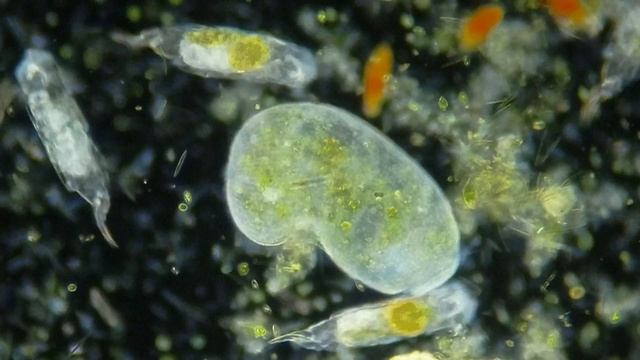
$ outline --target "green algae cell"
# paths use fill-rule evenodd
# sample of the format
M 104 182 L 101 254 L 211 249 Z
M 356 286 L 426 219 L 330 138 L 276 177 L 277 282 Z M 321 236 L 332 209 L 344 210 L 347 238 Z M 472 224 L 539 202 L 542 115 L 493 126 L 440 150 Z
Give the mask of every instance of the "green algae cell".
M 459 233 L 449 203 L 436 183 L 424 170 L 396 145 L 369 124 L 352 114 L 332 106 L 307 103 L 278 105 L 260 112 L 247 121 L 237 134 L 232 144 L 227 171 L 226 194 L 231 213 L 238 228 L 251 240 L 265 246 L 281 245 L 287 242 L 304 242 L 316 245 L 323 249 L 340 268 L 351 277 L 378 291 L 389 294 L 404 293 L 420 295 L 445 282 L 456 270 L 459 260 Z

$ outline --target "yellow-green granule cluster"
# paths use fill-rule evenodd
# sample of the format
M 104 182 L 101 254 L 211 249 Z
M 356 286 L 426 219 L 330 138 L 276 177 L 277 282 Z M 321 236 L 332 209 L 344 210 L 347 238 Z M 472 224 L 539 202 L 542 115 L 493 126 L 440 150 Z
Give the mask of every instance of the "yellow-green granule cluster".
M 263 66 L 270 58 L 270 49 L 268 45 L 259 35 L 247 34 L 229 29 L 205 28 L 191 31 L 186 34 L 186 38 L 191 42 L 202 46 L 206 48 L 212 48 L 224 46 L 228 50 L 227 59 L 232 69 L 239 72 L 249 71 L 257 69 Z
M 393 332 L 403 336 L 414 336 L 423 333 L 432 316 L 431 311 L 424 302 L 418 299 L 401 299 L 403 300 L 392 301 L 385 310 L 386 318 L 390 328 Z

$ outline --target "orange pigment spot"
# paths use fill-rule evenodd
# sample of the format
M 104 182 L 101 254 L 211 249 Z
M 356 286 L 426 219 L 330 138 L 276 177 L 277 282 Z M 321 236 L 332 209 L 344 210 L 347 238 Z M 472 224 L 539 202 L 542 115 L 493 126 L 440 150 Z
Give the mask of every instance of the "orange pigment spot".
M 568 21 L 574 25 L 583 25 L 587 16 L 587 11 L 581 0 L 547 0 L 546 5 L 551 16 L 560 21 Z
M 466 51 L 470 51 L 477 50 L 486 40 L 493 29 L 499 25 L 502 20 L 504 15 L 504 11 L 502 7 L 497 5 L 486 5 L 478 8 L 469 16 L 464 20 L 460 28 L 458 36 L 461 48 Z
M 364 90 L 362 100 L 362 109 L 365 116 L 369 118 L 377 117 L 381 111 L 385 96 L 385 89 L 391 75 L 393 66 L 393 53 L 391 48 L 387 43 L 382 43 L 375 48 L 368 59 L 364 68 L 363 81 L 363 86 Z

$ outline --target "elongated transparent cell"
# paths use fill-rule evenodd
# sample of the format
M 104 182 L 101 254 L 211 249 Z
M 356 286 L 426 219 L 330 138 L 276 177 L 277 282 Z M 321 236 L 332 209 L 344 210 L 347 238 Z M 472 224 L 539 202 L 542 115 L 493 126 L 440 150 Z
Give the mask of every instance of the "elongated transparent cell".
M 581 110 L 583 118 L 588 120 L 598 115 L 601 103 L 617 95 L 631 82 L 637 80 L 640 75 L 640 39 L 640 24 L 637 20 L 640 15 L 640 4 L 629 2 L 621 2 L 617 5 L 614 1 L 612 6 L 618 18 L 615 24 L 611 40 L 603 52 L 604 63 L 602 67 L 600 84 L 590 91 L 589 97 Z
M 397 298 L 382 302 L 367 304 L 342 311 L 332 315 L 327 319 L 313 325 L 304 330 L 296 331 L 272 339 L 270 343 L 292 342 L 302 347 L 314 350 L 334 350 L 340 346 L 353 347 L 363 347 L 390 343 L 406 338 L 432 333 L 436 331 L 463 325 L 472 320 L 478 303 L 465 287 L 459 283 L 450 283 L 433 290 L 424 296 L 411 298 Z
M 110 204 L 110 199 L 107 186 L 108 182 L 108 175 L 101 166 L 101 157 L 98 150 L 88 134 L 88 124 L 76 102 L 63 85 L 59 69 L 52 55 L 46 51 L 35 49 L 28 49 L 15 71 L 15 76 L 26 99 L 31 120 L 44 146 L 51 163 L 67 189 L 78 193 L 93 207 L 95 220 L 99 229 L 104 237 L 111 246 L 117 246 L 106 225 L 106 219 Z
M 345 111 L 329 105 L 300 103 L 275 106 L 256 114 L 244 124 L 233 141 L 227 171 L 226 195 L 232 216 L 239 229 L 254 242 L 267 246 L 279 245 L 289 241 L 298 241 L 318 245 L 349 276 L 378 291 L 389 294 L 403 293 L 421 295 L 443 283 L 456 271 L 459 260 L 459 232 L 449 204 L 438 186 L 426 172 L 395 144 L 363 120 Z
M 273 83 L 293 87 L 301 87 L 316 78 L 316 64 L 313 54 L 307 49 L 265 34 L 252 33 L 229 27 L 210 27 L 199 25 L 183 25 L 148 29 L 137 35 L 125 35 L 117 32 L 111 36 L 114 40 L 133 48 L 148 47 L 164 58 L 170 59 L 178 67 L 187 72 L 204 77 L 239 79 L 261 83 Z

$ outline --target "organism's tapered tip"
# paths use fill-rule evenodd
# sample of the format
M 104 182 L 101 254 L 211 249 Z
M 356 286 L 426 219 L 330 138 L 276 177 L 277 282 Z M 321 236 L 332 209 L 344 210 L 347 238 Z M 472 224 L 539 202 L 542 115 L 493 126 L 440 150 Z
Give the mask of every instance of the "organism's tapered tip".
M 113 247 L 114 248 L 119 248 L 119 247 L 113 238 L 110 231 L 109 230 L 105 223 L 97 223 L 98 227 L 101 233 L 109 245 Z
M 299 331 L 294 331 L 274 338 L 269 341 L 270 344 L 274 344 L 288 342 L 292 342 L 300 345 L 304 347 L 313 348 L 312 344 L 317 344 L 317 342 L 313 340 L 312 335 L 309 331 L 301 330 Z
M 300 336 L 299 332 L 293 332 L 291 333 L 285 334 L 274 338 L 270 340 L 269 341 L 270 344 L 274 344 L 292 341 L 292 342 L 301 337 Z
M 299 346 L 307 349 L 319 351 L 333 349 L 336 345 L 336 341 L 333 326 L 335 326 L 334 320 L 330 318 L 320 322 L 306 329 L 294 331 L 274 338 L 269 341 L 270 344 L 274 344 L 288 342 L 294 343 Z
M 109 199 L 103 199 L 95 200 L 93 204 L 94 214 L 95 221 L 98 228 L 105 239 L 109 245 L 115 248 L 119 248 L 107 226 L 106 225 L 106 218 L 110 205 Z

